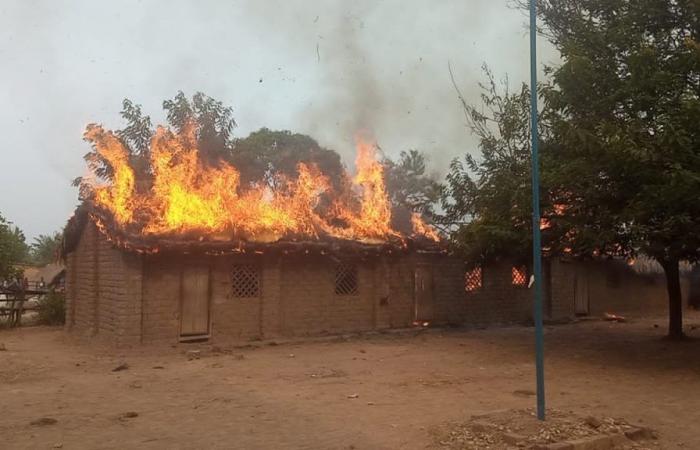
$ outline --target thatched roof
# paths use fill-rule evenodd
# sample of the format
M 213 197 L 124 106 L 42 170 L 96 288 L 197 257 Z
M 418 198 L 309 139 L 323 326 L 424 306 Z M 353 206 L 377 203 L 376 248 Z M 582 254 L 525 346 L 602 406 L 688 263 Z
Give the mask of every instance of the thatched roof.
M 273 242 L 261 242 L 215 236 L 205 236 L 192 234 L 149 235 L 129 232 L 117 226 L 109 213 L 101 210 L 88 202 L 84 202 L 77 209 L 66 225 L 60 254 L 63 259 L 75 249 L 87 223 L 94 223 L 98 229 L 115 247 L 127 252 L 150 254 L 158 253 L 205 254 L 267 253 L 298 254 L 334 254 L 366 256 L 380 254 L 403 253 L 415 251 L 438 253 L 446 252 L 445 246 L 425 238 L 402 238 L 394 237 L 382 242 L 369 242 L 344 239 L 328 236 L 313 238 L 306 236 L 287 236 Z

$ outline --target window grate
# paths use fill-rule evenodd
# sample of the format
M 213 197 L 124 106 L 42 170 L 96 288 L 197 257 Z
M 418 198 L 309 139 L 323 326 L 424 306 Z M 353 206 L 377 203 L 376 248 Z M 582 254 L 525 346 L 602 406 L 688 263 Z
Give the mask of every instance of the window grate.
M 482 267 L 475 267 L 465 273 L 465 290 L 468 292 L 472 292 L 476 291 L 482 287 Z
M 233 297 L 241 298 L 260 297 L 260 271 L 258 267 L 254 265 L 233 265 L 232 277 Z
M 335 277 L 335 295 L 349 296 L 358 294 L 358 283 L 359 279 L 357 266 L 353 264 L 340 264 L 336 266 Z
M 519 266 L 517 267 L 512 267 L 512 286 L 527 286 L 527 268 L 524 266 Z

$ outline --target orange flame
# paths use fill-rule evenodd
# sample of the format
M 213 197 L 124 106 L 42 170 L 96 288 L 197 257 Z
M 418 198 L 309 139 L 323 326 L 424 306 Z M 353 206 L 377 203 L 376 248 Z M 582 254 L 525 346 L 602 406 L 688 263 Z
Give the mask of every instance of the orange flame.
M 242 190 L 240 183 L 240 172 L 225 161 L 213 166 L 202 163 L 196 144 L 196 129 L 191 125 L 177 135 L 164 127 L 158 127 L 150 145 L 150 182 L 148 186 L 137 185 L 134 169 L 130 163 L 128 150 L 116 135 L 98 126 L 89 126 L 85 134 L 86 140 L 92 142 L 97 152 L 114 171 L 110 184 L 92 186 L 95 204 L 112 213 L 115 222 L 123 228 L 136 229 L 146 235 L 175 234 L 189 232 L 204 234 L 220 239 L 240 238 L 253 241 L 271 242 L 290 235 L 314 238 L 324 235 L 353 240 L 378 241 L 401 236 L 391 228 L 391 209 L 384 181 L 383 167 L 376 159 L 374 144 L 358 139 L 357 172 L 350 192 L 334 193 L 328 179 L 316 166 L 299 163 L 297 167 L 298 177 L 292 181 L 278 176 L 281 188 L 273 191 L 265 185 Z M 413 219 L 414 232 L 438 241 L 437 234 L 417 217 Z M 322 194 L 334 195 L 331 206 L 322 216 L 319 205 Z
M 424 236 L 429 239 L 438 242 L 441 240 L 436 230 L 431 226 L 425 223 L 419 213 L 414 212 L 411 217 L 411 221 L 414 235 Z
M 353 180 L 361 191 L 360 211 L 353 211 L 342 205 L 337 205 L 339 217 L 348 222 L 349 228 L 341 231 L 341 235 L 348 238 L 361 239 L 382 239 L 392 235 L 399 235 L 391 227 L 391 211 L 385 185 L 383 173 L 383 167 L 376 159 L 376 149 L 375 145 L 358 136 L 356 140 L 357 148 L 356 168 L 357 172 Z
M 103 205 L 113 212 L 116 222 L 123 223 L 131 221 L 134 208 L 132 201 L 135 184 L 135 177 L 134 172 L 129 163 L 128 154 L 117 137 L 110 132 L 106 132 L 99 126 L 89 126 L 85 133 L 85 139 L 94 143 L 98 153 L 109 162 L 114 171 L 112 179 L 112 185 L 108 188 L 101 188 L 95 189 L 95 198 L 96 202 Z

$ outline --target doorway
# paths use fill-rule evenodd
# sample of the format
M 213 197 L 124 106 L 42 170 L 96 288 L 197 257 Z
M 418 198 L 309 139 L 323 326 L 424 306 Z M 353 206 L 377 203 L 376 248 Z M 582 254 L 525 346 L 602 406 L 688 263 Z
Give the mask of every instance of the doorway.
M 209 324 L 210 320 L 209 307 L 209 295 L 210 291 L 209 280 L 209 268 L 205 266 L 186 266 L 183 270 L 181 283 L 181 328 L 180 332 L 181 340 L 188 340 L 200 338 L 206 338 L 209 334 Z
M 576 315 L 589 315 L 589 280 L 587 268 L 580 267 L 576 269 L 574 284 L 574 311 Z
M 431 267 L 417 267 L 415 270 L 415 292 L 414 296 L 415 300 L 414 319 L 417 322 L 429 322 L 433 320 L 434 316 L 433 274 Z

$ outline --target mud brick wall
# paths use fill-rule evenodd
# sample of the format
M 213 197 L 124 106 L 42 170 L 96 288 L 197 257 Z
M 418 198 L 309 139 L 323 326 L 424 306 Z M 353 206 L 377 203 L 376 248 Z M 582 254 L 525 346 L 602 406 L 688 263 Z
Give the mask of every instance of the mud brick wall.
M 576 264 L 570 264 L 557 259 L 549 261 L 547 265 L 549 269 L 550 276 L 549 283 L 549 295 L 546 304 L 546 318 L 553 320 L 565 319 L 574 317 L 575 313 L 574 306 L 576 268 Z
M 85 335 L 94 335 L 96 330 L 97 265 L 97 230 L 93 224 L 89 223 L 85 228 L 75 249 L 67 258 L 67 281 L 66 296 L 67 312 L 66 329 Z
M 509 323 L 522 323 L 532 320 L 533 310 L 533 292 L 525 286 L 513 286 L 512 281 L 512 264 L 503 262 L 482 266 L 482 287 L 472 292 L 467 292 L 464 288 L 464 271 L 462 275 L 462 288 L 465 305 L 463 323 L 468 324 Z
M 375 278 L 377 282 L 377 318 L 376 322 L 377 328 L 398 328 L 411 326 L 414 319 L 414 269 L 415 261 L 401 256 L 384 256 L 378 260 L 377 270 L 375 272 Z
M 143 268 L 143 291 L 142 295 L 143 303 L 142 334 L 144 343 L 173 343 L 178 341 L 180 326 L 180 313 L 181 263 L 178 259 L 164 255 L 152 255 L 144 257 Z
M 305 335 L 338 333 L 372 329 L 374 322 L 374 263 L 370 261 L 346 261 L 358 265 L 358 292 L 354 295 L 336 295 L 335 290 L 335 269 L 339 261 L 329 257 L 288 256 L 281 259 L 280 266 L 280 331 L 282 335 Z
M 260 306 L 261 338 L 273 338 L 281 335 L 283 330 L 282 323 L 281 304 L 283 293 L 281 284 L 282 264 L 282 258 L 276 255 L 270 255 L 264 257 L 262 261 L 262 297 Z
M 141 255 L 117 250 L 90 222 L 85 228 L 77 247 L 66 257 L 67 329 L 81 335 L 96 337 L 121 345 L 145 343 L 174 343 L 180 340 L 183 282 L 185 271 L 200 268 L 207 274 L 208 336 L 212 342 L 240 341 L 289 336 L 321 335 L 412 326 L 416 318 L 415 276 L 418 268 L 422 281 L 428 272 L 432 277 L 431 325 L 472 325 L 526 323 L 532 320 L 533 291 L 524 286 L 513 286 L 510 262 L 491 263 L 482 267 L 482 286 L 471 292 L 465 290 L 466 264 L 458 258 L 440 254 L 387 254 L 356 259 L 314 255 L 264 255 L 194 256 L 178 254 Z M 575 283 L 585 274 L 588 283 L 590 314 L 597 315 L 607 312 L 626 314 L 665 313 L 667 302 L 663 278 L 638 275 L 623 264 L 569 262 L 549 259 L 544 266 L 544 293 L 545 319 L 560 319 L 574 316 Z M 233 267 L 238 264 L 252 265 L 257 268 L 260 284 L 258 295 L 240 298 L 233 294 Z M 336 266 L 341 263 L 354 264 L 358 269 L 358 292 L 352 295 L 338 295 L 335 291 Z M 688 290 L 688 280 L 683 280 L 684 296 Z
M 138 344 L 141 338 L 140 326 L 141 318 L 141 275 L 140 258 L 135 255 L 126 254 L 115 249 L 92 223 L 88 223 L 75 250 L 67 258 L 68 283 L 67 290 L 67 314 L 66 329 L 88 336 L 98 336 L 102 339 L 121 344 Z
M 580 263 L 576 265 L 576 271 L 581 274 L 584 270 L 588 280 L 589 290 L 589 306 L 591 315 L 601 315 L 607 312 L 634 315 L 667 314 L 668 306 L 668 299 L 666 281 L 663 274 L 641 275 L 637 273 L 623 262 L 618 261 L 606 263 L 594 262 Z M 684 276 L 681 280 L 681 286 L 684 302 L 687 306 L 689 287 L 689 280 Z
M 248 255 L 244 257 L 230 257 L 216 258 L 211 260 L 211 333 L 213 341 L 230 340 L 245 340 L 262 338 L 262 297 L 267 291 L 262 275 L 264 271 L 262 257 L 258 255 Z M 242 264 L 251 265 L 257 268 L 260 275 L 260 295 L 253 297 L 234 297 L 232 282 L 232 267 L 236 264 Z

